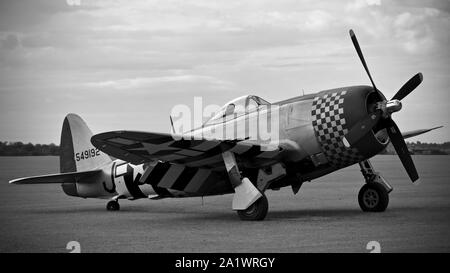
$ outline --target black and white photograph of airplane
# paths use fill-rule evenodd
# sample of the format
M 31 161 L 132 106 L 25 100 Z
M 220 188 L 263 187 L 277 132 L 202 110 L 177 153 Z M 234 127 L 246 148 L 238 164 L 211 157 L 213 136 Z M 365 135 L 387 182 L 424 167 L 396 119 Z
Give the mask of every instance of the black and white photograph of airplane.
M 450 0 L 356 0 L 334 1 L 291 0 L 272 1 L 170 0 L 133 1 L 113 0 L 1 0 L 0 6 L 0 253 L 89 253 L 93 252 L 168 253 L 357 253 L 450 252 Z M 212 268 L 210 261 L 194 265 L 184 259 L 174 262 L 174 267 Z M 266 257 L 254 262 L 261 267 L 271 267 L 276 258 Z

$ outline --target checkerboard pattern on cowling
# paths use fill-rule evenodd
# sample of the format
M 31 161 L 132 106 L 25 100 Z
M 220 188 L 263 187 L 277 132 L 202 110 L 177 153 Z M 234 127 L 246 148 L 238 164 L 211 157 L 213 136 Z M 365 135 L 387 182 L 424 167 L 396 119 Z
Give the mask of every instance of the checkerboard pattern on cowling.
M 340 92 L 328 93 L 322 96 L 315 97 L 312 106 L 312 123 L 317 137 L 322 147 L 322 149 L 330 164 L 337 167 L 344 167 L 358 162 L 364 159 L 359 153 L 356 148 L 349 148 L 345 147 L 342 141 L 343 137 L 347 134 L 346 121 L 344 117 L 344 112 L 343 103 L 347 91 L 342 91 Z

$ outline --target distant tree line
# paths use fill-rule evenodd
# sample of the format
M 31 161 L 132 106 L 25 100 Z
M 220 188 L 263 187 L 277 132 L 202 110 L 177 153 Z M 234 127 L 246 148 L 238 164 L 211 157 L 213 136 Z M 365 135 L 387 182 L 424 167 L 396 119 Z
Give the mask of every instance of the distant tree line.
M 440 144 L 436 143 L 422 143 L 419 141 L 416 142 L 408 143 L 408 148 L 415 154 L 445 154 L 450 154 L 450 142 L 445 142 Z
M 37 144 L 27 143 L 27 144 L 20 142 L 4 142 L 0 141 L 0 156 L 46 156 L 51 155 L 55 156 L 59 155 L 59 146 L 53 144 Z
M 421 149 L 435 149 L 446 150 L 450 150 L 450 142 L 438 143 L 423 143 L 419 141 L 415 142 L 408 143 L 407 142 L 408 146 L 410 146 Z
M 408 149 L 409 150 L 411 154 L 416 154 L 418 155 L 423 154 L 442 155 L 446 155 L 450 154 L 450 142 L 438 143 L 425 143 L 418 141 L 416 142 L 406 142 Z M 384 153 L 387 154 L 394 154 L 396 153 L 394 147 L 390 143 L 385 150 Z
M 21 142 L 4 142 L 0 141 L 0 156 L 46 156 L 50 155 L 57 156 L 59 155 L 59 146 L 52 143 L 50 144 L 35 144 L 29 143 L 25 144 Z M 406 142 L 408 148 L 412 154 L 450 154 L 450 142 L 438 143 L 422 143 L 418 141 L 416 142 Z M 395 154 L 395 150 L 390 143 L 383 153 L 388 154 Z

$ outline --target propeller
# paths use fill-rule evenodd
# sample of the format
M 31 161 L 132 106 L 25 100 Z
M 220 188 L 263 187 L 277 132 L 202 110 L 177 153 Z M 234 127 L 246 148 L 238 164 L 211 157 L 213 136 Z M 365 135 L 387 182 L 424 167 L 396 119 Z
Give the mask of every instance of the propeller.
M 387 119 L 387 131 L 390 139 L 400 159 L 412 182 L 415 182 L 419 177 L 416 169 L 405 142 L 403 137 L 398 127 L 392 119 Z
M 412 92 L 416 87 L 420 85 L 420 84 L 423 80 L 423 76 L 422 73 L 419 73 L 414 76 L 400 88 L 398 92 L 393 96 L 392 100 L 400 100 L 400 101 Z
M 371 82 L 374 89 L 374 90 L 378 90 L 377 89 L 374 82 L 372 78 L 369 70 L 363 55 L 362 51 L 360 47 L 357 39 L 355 34 L 351 28 L 349 32 L 349 33 L 354 46 L 366 72 Z
M 350 147 L 356 143 L 376 126 L 379 125 L 386 129 L 390 139 L 402 163 L 412 182 L 416 181 L 418 177 L 417 171 L 410 155 L 403 137 L 398 127 L 392 119 L 391 114 L 398 111 L 402 108 L 401 100 L 410 94 L 423 80 L 422 72 L 415 75 L 403 85 L 388 102 L 385 98 L 381 101 L 377 102 L 373 112 L 363 119 L 355 124 L 343 138 L 343 142 L 346 147 Z M 369 70 L 363 54 L 355 34 L 353 30 L 349 30 L 350 36 L 361 62 L 372 84 L 374 91 L 378 93 L 382 99 L 384 98 L 383 94 L 377 89 Z

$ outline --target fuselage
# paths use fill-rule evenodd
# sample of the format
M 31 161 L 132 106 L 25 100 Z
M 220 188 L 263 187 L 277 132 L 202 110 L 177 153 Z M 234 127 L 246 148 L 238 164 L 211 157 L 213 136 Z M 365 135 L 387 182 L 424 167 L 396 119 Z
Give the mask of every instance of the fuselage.
M 268 150 L 260 150 L 239 162 L 239 168 L 247 176 L 252 176 L 258 169 L 281 163 L 286 172 L 285 176 L 271 184 L 269 188 L 278 188 L 291 185 L 295 181 L 309 181 L 319 177 L 369 158 L 377 154 L 387 146 L 389 140 L 383 130 L 373 130 L 360 141 L 364 146 L 357 143 L 350 148 L 345 147 L 341 140 L 355 123 L 368 115 L 368 106 L 372 100 L 376 100 L 377 93 L 372 92 L 373 88 L 368 86 L 354 86 L 327 90 L 319 92 L 249 109 L 247 104 L 250 100 L 244 100 L 243 110 L 234 114 L 220 117 L 215 120 L 211 120 L 199 128 L 186 133 L 184 137 L 229 140 L 238 140 L 244 143 L 264 145 Z M 63 184 L 63 190 L 71 196 L 108 198 L 115 196 L 132 199 L 143 198 L 154 195 L 177 197 L 195 196 L 186 192 L 175 190 L 160 189 L 150 186 L 151 181 L 142 182 L 140 179 L 146 168 L 153 168 L 160 162 L 156 161 L 145 165 L 134 165 L 121 160 L 116 160 L 102 167 L 102 173 L 89 179 L 95 179 L 95 184 L 91 181 L 81 181 L 75 184 Z M 226 181 L 227 177 L 223 170 L 223 161 L 219 155 L 207 159 L 212 169 L 217 172 L 216 179 L 224 181 L 213 188 L 200 195 L 211 195 L 231 193 L 232 189 Z

